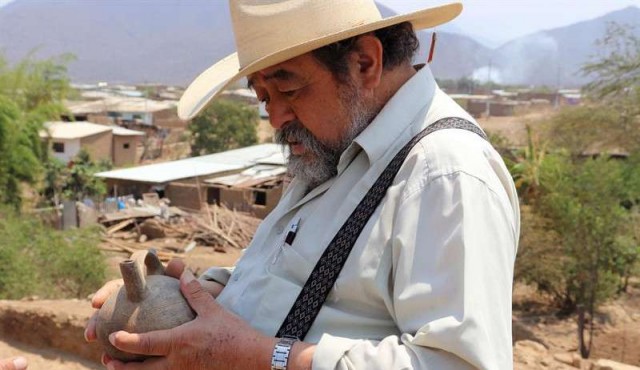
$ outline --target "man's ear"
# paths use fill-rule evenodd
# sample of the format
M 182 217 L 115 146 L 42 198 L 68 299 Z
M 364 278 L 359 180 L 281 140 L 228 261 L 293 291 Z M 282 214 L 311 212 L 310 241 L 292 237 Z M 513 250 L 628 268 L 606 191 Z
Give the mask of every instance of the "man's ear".
M 356 66 L 355 75 L 361 82 L 361 86 L 367 89 L 375 89 L 380 83 L 383 67 L 383 48 L 379 39 L 372 34 L 367 34 L 359 37 L 356 43 L 356 51 L 353 56 L 353 60 Z

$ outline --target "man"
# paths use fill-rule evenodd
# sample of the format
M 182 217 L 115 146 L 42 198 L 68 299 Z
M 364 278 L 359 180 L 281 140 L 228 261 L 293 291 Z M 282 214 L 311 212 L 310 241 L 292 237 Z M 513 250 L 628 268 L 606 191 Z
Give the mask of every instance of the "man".
M 0 359 L 0 370 L 23 370 L 27 369 L 27 361 L 24 357 L 20 356 L 19 357 L 15 357 L 7 359 Z
M 511 282 L 519 230 L 518 202 L 513 183 L 499 155 L 480 135 L 461 129 L 440 130 L 423 138 L 409 153 L 379 206 L 366 224 L 306 336 L 298 340 L 274 337 L 322 253 L 397 152 L 424 128 L 446 117 L 474 120 L 437 87 L 428 66 L 414 68 L 411 62 L 418 45 L 413 28 L 430 28 L 454 18 L 462 9 L 458 3 L 382 20 L 372 0 L 266 0 L 239 0 L 230 2 L 238 52 L 205 71 L 187 90 L 178 110 L 185 119 L 198 113 L 220 90 L 244 75 L 266 107 L 278 141 L 289 147 L 289 169 L 294 178 L 275 210 L 265 219 L 235 269 L 210 268 L 200 282 L 177 261 L 167 266 L 172 276 L 181 276 L 181 290 L 199 316 L 193 321 L 172 330 L 144 334 L 112 333 L 110 341 L 124 351 L 160 356 L 142 363 L 126 364 L 104 359 L 114 369 L 511 369 Z M 96 294 L 92 303 L 98 308 L 118 283 L 111 282 Z M 90 321 L 86 335 L 90 341 L 96 335 Z

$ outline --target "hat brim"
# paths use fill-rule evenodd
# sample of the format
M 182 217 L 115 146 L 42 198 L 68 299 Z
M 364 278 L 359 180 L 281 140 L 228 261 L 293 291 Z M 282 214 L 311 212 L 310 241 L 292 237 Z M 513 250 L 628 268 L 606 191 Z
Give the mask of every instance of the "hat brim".
M 326 45 L 355 36 L 404 22 L 411 22 L 415 30 L 434 27 L 447 22 L 458 16 L 462 10 L 462 3 L 453 3 L 396 16 L 365 24 L 319 38 L 310 40 L 304 43 L 294 45 L 261 58 L 242 68 L 240 66 L 237 53 L 233 53 L 211 66 L 196 78 L 185 91 L 178 105 L 178 114 L 181 119 L 186 120 L 194 117 L 214 98 L 225 89 L 238 80 L 263 69 L 296 57 Z

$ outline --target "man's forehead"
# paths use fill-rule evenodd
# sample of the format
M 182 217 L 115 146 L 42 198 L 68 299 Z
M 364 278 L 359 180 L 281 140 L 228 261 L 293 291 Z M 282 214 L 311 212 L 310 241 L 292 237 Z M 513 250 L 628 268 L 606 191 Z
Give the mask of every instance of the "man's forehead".
M 301 77 L 302 70 L 307 69 L 310 67 L 315 67 L 315 60 L 312 59 L 308 53 L 263 69 L 248 76 L 247 76 L 249 88 L 262 81 L 266 81 L 273 80 L 286 81 Z
M 248 81 L 248 86 L 251 88 L 257 84 L 271 80 L 289 80 L 296 76 L 293 72 L 283 68 L 276 68 L 278 69 L 269 70 L 265 69 L 252 74 L 247 77 Z

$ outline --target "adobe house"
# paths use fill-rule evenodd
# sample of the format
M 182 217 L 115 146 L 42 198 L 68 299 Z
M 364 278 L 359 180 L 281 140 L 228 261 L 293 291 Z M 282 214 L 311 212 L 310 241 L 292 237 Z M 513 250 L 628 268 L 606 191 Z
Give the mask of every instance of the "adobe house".
M 109 160 L 116 166 L 124 166 L 137 163 L 136 151 L 139 139 L 145 133 L 112 126 L 103 125 L 87 122 L 47 122 L 44 129 L 39 133 L 40 137 L 49 144 L 53 156 L 66 163 L 70 161 L 84 148 L 94 161 Z
M 282 195 L 286 168 L 282 166 L 270 165 L 257 165 L 240 173 L 211 179 L 204 181 L 207 185 L 207 203 L 212 204 L 223 205 L 230 209 L 234 209 L 249 212 L 260 218 L 266 217 L 276 206 Z
M 142 126 L 162 128 L 184 127 L 184 122 L 177 117 L 176 108 L 177 102 L 173 101 L 157 101 L 144 98 L 131 97 L 127 98 L 120 98 L 110 99 L 106 106 L 107 115 L 113 119 L 114 123 L 127 126 Z
M 139 159 L 137 155 L 137 148 L 140 142 L 141 138 L 146 135 L 142 132 L 128 129 L 116 126 L 111 126 L 113 135 L 112 156 L 112 162 L 115 167 L 121 167 L 139 163 Z
M 52 155 L 65 163 L 69 162 L 84 148 L 89 154 L 93 160 L 112 160 L 112 151 L 113 135 L 111 127 L 87 122 L 46 122 L 44 130 L 40 131 L 39 136 L 50 143 Z
M 104 124 L 116 124 L 129 127 L 169 128 L 176 127 L 184 127 L 186 124 L 177 117 L 176 109 L 177 101 L 160 101 L 148 99 L 140 97 L 133 97 L 113 96 L 109 95 L 96 100 L 84 101 L 70 101 L 64 102 L 69 114 L 62 118 L 68 121 L 89 121 Z
M 156 192 L 162 197 L 166 197 L 171 200 L 171 205 L 192 210 L 199 210 L 204 202 L 218 203 L 222 196 L 216 197 L 215 190 L 210 191 L 209 187 L 220 187 L 215 184 L 209 184 L 208 180 L 241 173 L 250 168 L 261 165 L 271 165 L 270 169 L 276 172 L 267 172 L 265 166 L 256 179 L 264 184 L 250 184 L 251 196 L 255 190 L 255 200 L 264 208 L 271 207 L 271 202 L 276 202 L 279 198 L 278 190 L 270 191 L 278 185 L 268 182 L 265 176 L 284 172 L 285 157 L 281 146 L 276 144 L 260 144 L 243 148 L 207 155 L 184 159 L 98 173 L 94 176 L 102 178 L 106 181 L 108 191 L 112 196 L 131 195 L 139 199 L 144 193 Z M 239 207 L 237 200 L 245 198 L 233 195 L 233 201 L 226 204 L 236 204 L 238 209 L 246 209 L 245 205 Z M 254 205 L 255 201 L 247 201 L 250 205 Z M 273 167 L 281 167 L 277 171 Z

